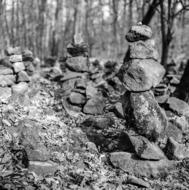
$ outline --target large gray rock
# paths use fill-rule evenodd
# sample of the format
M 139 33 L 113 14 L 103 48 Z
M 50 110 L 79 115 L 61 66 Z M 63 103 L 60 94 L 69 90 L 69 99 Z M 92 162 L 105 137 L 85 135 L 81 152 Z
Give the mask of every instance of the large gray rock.
M 189 105 L 185 102 L 184 101 L 179 99 L 175 97 L 170 97 L 167 102 L 168 105 L 171 110 L 179 115 L 181 115 L 188 116 L 189 118 Z
M 16 81 L 16 79 L 14 75 L 9 75 L 11 74 L 7 75 L 0 75 L 0 86 L 3 87 L 9 86 L 13 85 Z
M 71 104 L 76 105 L 82 105 L 86 103 L 86 97 L 83 95 L 79 93 L 75 92 L 71 92 L 70 97 L 69 95 L 69 100 Z
M 22 52 L 22 57 L 23 61 L 33 61 L 33 54 L 29 49 L 28 51 L 27 49 Z
M 15 73 L 17 73 L 21 71 L 24 71 L 25 69 L 25 67 L 23 62 L 17 62 L 13 64 L 13 66 Z
M 20 55 L 21 53 L 21 48 L 19 47 L 9 47 L 5 50 L 5 54 L 9 56 L 14 55 Z
M 132 91 L 138 92 L 141 91 L 145 91 L 149 90 L 153 87 L 155 87 L 159 84 L 163 77 L 165 73 L 165 70 L 163 66 L 153 60 L 149 59 L 143 60 L 138 59 L 134 59 L 121 66 L 118 76 L 119 78 L 123 83 L 127 90 Z
M 146 40 L 151 38 L 152 36 L 152 32 L 151 28 L 145 25 L 139 24 L 137 25 L 132 26 L 130 30 L 129 31 L 126 36 L 126 40 L 129 42 L 133 42 L 141 40 Z
M 0 65 L 0 75 L 6 75 L 13 74 L 13 70 L 10 68 Z
M 125 112 L 126 118 L 128 122 L 138 133 L 139 134 L 146 137 L 151 140 L 157 140 L 159 137 L 164 131 L 167 126 L 168 123 L 167 118 L 165 113 L 160 107 L 156 101 L 152 92 L 151 91 L 147 91 L 145 92 L 137 93 L 127 92 L 123 97 L 123 105 Z
M 25 94 L 23 93 L 27 92 L 28 88 L 28 84 L 25 82 L 21 82 L 12 86 L 12 90 L 13 94 Z
M 138 157 L 145 160 L 159 160 L 164 159 L 166 158 L 162 150 L 155 144 L 150 142 L 149 140 L 142 136 L 136 135 L 130 135 L 128 134 L 130 140 Z
M 78 72 L 84 72 L 88 71 L 89 67 L 88 69 L 88 58 L 86 57 L 80 56 L 76 56 L 78 57 L 72 57 L 67 59 L 66 64 L 67 67 L 71 70 Z
M 157 178 L 161 176 L 162 175 L 168 174 L 168 173 L 173 166 L 173 162 L 166 159 L 165 159 L 158 161 L 139 160 L 135 155 L 130 153 L 124 152 L 114 152 L 110 154 L 110 160 L 114 167 L 115 167 L 119 168 L 126 172 L 132 175 L 134 175 L 138 177 L 152 177 Z
M 7 103 L 10 98 L 12 94 L 11 92 L 11 88 L 7 87 L 0 87 L 0 102 L 5 103 Z
M 21 82 L 29 82 L 30 80 L 29 76 L 28 75 L 25 71 L 20 71 L 18 74 L 18 80 L 16 81 Z
M 140 41 L 132 43 L 129 46 L 129 58 L 132 59 L 155 59 L 153 60 L 158 61 L 159 57 L 159 55 L 157 51 L 154 46 L 155 46 L 155 44 L 154 40 L 149 40 L 145 41 Z
M 9 61 L 12 63 L 18 62 L 22 62 L 22 55 L 12 55 L 9 57 Z
M 189 158 L 189 147 L 187 147 L 183 144 L 180 144 L 171 137 L 169 138 L 168 139 L 167 144 L 165 148 L 165 152 L 168 158 L 174 160 L 181 160 L 185 158 Z
M 91 115 L 101 114 L 103 113 L 105 105 L 105 100 L 104 102 L 103 98 L 98 97 L 94 97 L 90 99 L 89 99 L 85 105 L 83 109 L 83 112 L 87 114 L 93 114 Z

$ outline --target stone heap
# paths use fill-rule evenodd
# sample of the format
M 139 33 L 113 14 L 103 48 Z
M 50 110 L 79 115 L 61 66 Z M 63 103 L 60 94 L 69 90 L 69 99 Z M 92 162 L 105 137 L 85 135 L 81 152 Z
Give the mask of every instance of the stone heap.
M 159 106 L 151 90 L 159 84 L 165 74 L 165 70 L 162 65 L 158 62 L 158 53 L 155 47 L 155 42 L 152 38 L 152 32 L 151 28 L 145 25 L 140 24 L 132 26 L 126 37 L 127 41 L 130 42 L 128 52 L 126 56 L 126 60 L 120 70 L 118 75 L 127 90 L 123 98 L 125 112 L 127 119 L 137 133 L 146 137 L 151 140 L 156 141 L 167 126 L 167 120 L 164 112 Z
M 17 48 L 8 48 L 5 52 L 7 56 L 2 62 L 1 60 L 0 69 L 0 89 L 2 93 L 1 94 L 1 102 L 7 102 L 9 98 L 10 98 L 12 94 L 23 94 L 27 91 L 28 87 L 28 83 L 30 82 L 30 76 L 32 76 L 34 72 L 33 61 L 33 54 L 32 52 L 28 50 L 24 50 L 22 51 L 20 47 L 15 47 Z
M 83 112 L 86 114 L 102 114 L 105 105 L 101 95 L 95 87 L 93 83 L 89 79 L 90 71 L 89 65 L 88 50 L 88 46 L 83 40 L 81 36 L 82 35 L 75 35 L 73 39 L 72 43 L 68 44 L 67 49 L 68 54 L 65 62 L 64 77 L 61 79 L 63 83 L 62 87 L 64 92 L 64 96 L 63 100 L 64 106 L 66 109 L 78 112 Z

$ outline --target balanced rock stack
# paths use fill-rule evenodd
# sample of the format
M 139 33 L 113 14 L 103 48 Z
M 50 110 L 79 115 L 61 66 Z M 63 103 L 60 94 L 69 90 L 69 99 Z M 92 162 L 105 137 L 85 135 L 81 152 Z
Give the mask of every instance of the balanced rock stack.
M 31 51 L 27 50 L 22 51 L 20 47 L 15 47 L 17 48 L 9 48 L 5 51 L 8 57 L 1 61 L 0 70 L 0 87 L 2 92 L 1 97 L 1 102 L 5 102 L 11 97 L 12 93 L 15 94 L 23 94 L 27 91 L 28 87 L 28 82 L 30 82 L 30 76 L 32 76 L 34 71 L 33 62 L 33 54 Z
M 130 42 L 128 52 L 125 59 L 126 60 L 120 70 L 118 75 L 120 79 L 123 83 L 127 91 L 123 97 L 123 105 L 127 119 L 138 134 L 142 135 L 151 140 L 156 141 L 164 131 L 167 125 L 167 120 L 166 116 L 164 112 L 159 106 L 155 98 L 151 89 L 157 86 L 160 82 L 165 74 L 165 70 L 162 65 L 158 62 L 158 53 L 155 47 L 155 42 L 152 38 L 152 32 L 151 28 L 145 25 L 140 24 L 132 26 L 126 37 L 127 41 Z
M 65 63 L 65 70 L 64 77 L 61 79 L 63 83 L 62 87 L 64 92 L 64 96 L 63 100 L 64 106 L 67 110 L 69 110 L 77 112 L 83 112 L 86 114 L 102 114 L 104 106 L 105 106 L 104 102 L 102 99 L 102 95 L 100 95 L 92 81 L 89 80 L 89 63 L 88 50 L 88 46 L 83 40 L 83 39 L 80 34 L 78 34 L 74 36 L 72 43 L 68 44 L 67 49 L 68 54 Z

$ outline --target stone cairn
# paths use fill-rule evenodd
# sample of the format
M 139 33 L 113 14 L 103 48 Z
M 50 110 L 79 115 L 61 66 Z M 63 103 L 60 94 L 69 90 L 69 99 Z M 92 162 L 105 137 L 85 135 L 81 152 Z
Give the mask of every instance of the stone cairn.
M 105 106 L 104 102 L 101 97 L 98 93 L 97 90 L 89 79 L 90 68 L 89 67 L 88 46 L 83 40 L 82 35 L 78 34 L 74 36 L 73 40 L 67 47 L 67 52 L 68 54 L 65 62 L 64 71 L 64 77 L 61 79 L 63 83 L 64 96 L 63 101 L 65 105 L 63 106 L 70 110 L 77 112 L 83 112 L 86 114 L 91 114 L 93 115 L 98 114 L 102 114 L 104 106 Z
M 125 61 L 123 65 L 120 70 L 119 77 L 123 83 L 127 90 L 123 98 L 124 100 L 124 107 L 126 114 L 128 120 L 137 133 L 146 137 L 151 140 L 156 141 L 167 126 L 167 121 L 166 116 L 164 112 L 159 106 L 153 94 L 152 89 L 158 85 L 162 79 L 165 73 L 165 69 L 163 67 L 158 61 L 158 53 L 155 47 L 155 42 L 152 38 L 152 32 L 151 28 L 145 25 L 139 24 L 132 27 L 126 36 L 126 40 L 130 43 L 128 52 L 126 56 Z
M 12 95 L 13 94 L 24 94 L 28 89 L 28 83 L 30 82 L 30 78 L 33 74 L 34 72 L 33 59 L 33 54 L 32 52 L 28 50 L 24 50 L 22 51 L 20 47 L 17 47 L 13 48 L 8 48 L 5 52 L 7 56 L 5 59 L 1 60 L 0 69 L 0 89 L 2 93 L 1 94 L 1 102 L 7 102 Z

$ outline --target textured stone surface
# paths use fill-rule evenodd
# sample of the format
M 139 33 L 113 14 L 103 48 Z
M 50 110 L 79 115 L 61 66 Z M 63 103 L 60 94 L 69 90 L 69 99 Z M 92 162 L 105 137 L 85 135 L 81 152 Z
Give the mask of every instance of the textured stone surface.
M 114 167 L 115 167 L 119 168 L 130 174 L 134 175 L 138 177 L 155 177 L 153 178 L 159 177 L 168 173 L 173 166 L 173 162 L 166 159 L 158 161 L 153 161 L 141 160 L 137 159 L 135 155 L 130 153 L 124 152 L 114 152 L 110 154 L 110 160 Z
M 22 55 L 12 55 L 9 57 L 9 61 L 13 63 L 18 62 L 22 62 Z
M 17 73 L 21 71 L 25 70 L 25 67 L 23 62 L 17 62 L 13 64 L 14 71 Z
M 145 60 L 133 59 L 135 60 L 130 61 L 126 64 L 123 65 L 120 70 L 118 76 L 119 78 L 123 83 L 127 90 L 132 91 L 138 92 L 141 91 L 145 91 L 149 90 L 153 87 L 155 87 L 159 84 L 163 77 L 165 73 L 165 70 L 162 65 L 159 64 L 159 63 L 149 59 Z
M 130 135 L 128 134 L 130 140 L 133 146 L 136 153 L 139 158 L 147 160 L 159 160 L 164 159 L 166 158 L 162 150 L 155 144 L 150 142 L 149 140 L 142 136 L 136 135 Z
M 84 72 L 88 71 L 88 59 L 87 57 L 77 56 L 79 57 L 74 57 L 68 58 L 66 62 L 66 66 L 71 70 L 78 72 Z
M 142 41 L 134 42 L 129 45 L 129 58 L 134 59 L 155 59 L 153 60 L 158 61 L 159 57 L 159 55 L 157 51 L 154 46 L 155 43 L 154 40 L 148 40 L 146 41 Z
M 134 42 L 140 40 L 146 40 L 151 38 L 152 36 L 152 32 L 151 28 L 145 25 L 137 24 L 139 25 L 136 25 L 132 26 L 130 30 L 129 31 L 126 36 L 126 40 L 130 42 Z
M 0 75 L 0 86 L 3 87 L 9 86 L 13 85 L 16 81 L 16 79 L 14 75 Z
M 152 92 L 150 91 L 145 91 L 147 92 L 135 93 L 125 93 L 125 94 L 122 101 L 123 101 L 123 105 L 127 121 L 129 122 L 130 126 L 132 126 L 138 133 L 139 134 L 144 136 L 151 140 L 156 140 L 163 132 L 167 126 L 168 123 L 167 118 L 165 112 L 161 109 L 156 101 Z
M 70 103 L 77 105 L 81 105 L 85 104 L 86 100 L 86 97 L 83 95 L 79 93 L 75 92 L 71 92 L 70 97 L 69 95 L 69 99 Z
M 189 158 L 189 147 L 187 147 L 183 144 L 180 144 L 177 142 L 171 137 L 169 137 L 167 143 L 166 147 L 165 148 L 165 152 L 168 158 L 174 160 L 181 160 L 185 158 Z
M 20 71 L 18 74 L 18 82 L 29 82 L 30 80 L 29 76 L 28 75 L 25 71 Z
M 33 53 L 29 50 L 24 50 L 22 53 L 22 57 L 23 61 L 33 61 Z
M 170 97 L 167 102 L 168 105 L 171 110 L 176 113 L 180 115 L 184 115 L 189 117 L 189 105 L 185 102 L 184 101 L 174 97 Z
M 83 112 L 87 114 L 91 114 L 94 115 L 98 114 L 102 114 L 105 106 L 105 103 L 103 99 L 102 98 L 94 97 L 90 99 L 89 99 L 85 105 L 83 109 Z
M 24 94 L 28 89 L 28 84 L 24 82 L 21 82 L 12 86 L 12 90 L 13 94 Z
M 0 65 L 0 75 L 4 75 L 13 74 L 13 70 L 10 68 Z
M 5 87 L 0 87 L 0 102 L 7 103 L 10 98 L 12 94 L 11 92 L 11 88 Z

